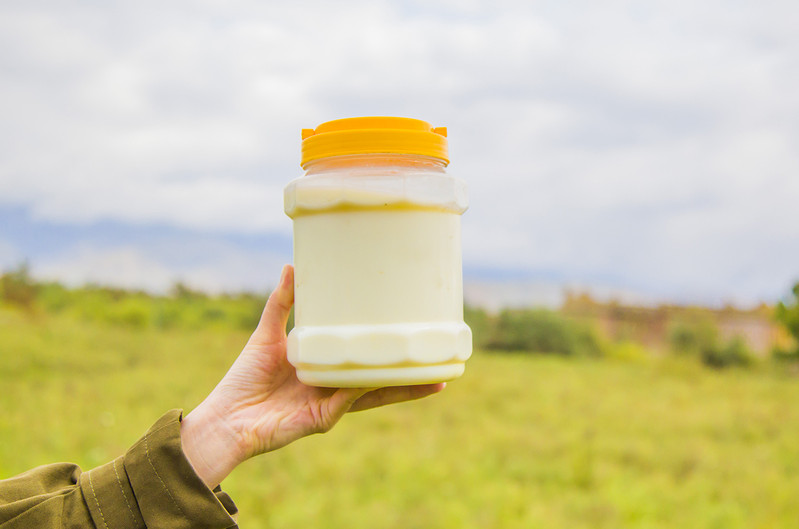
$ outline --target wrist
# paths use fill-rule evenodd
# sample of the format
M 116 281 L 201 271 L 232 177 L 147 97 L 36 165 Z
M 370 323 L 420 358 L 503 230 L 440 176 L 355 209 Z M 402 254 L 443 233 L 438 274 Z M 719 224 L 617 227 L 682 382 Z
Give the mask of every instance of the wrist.
M 224 416 L 214 411 L 207 402 L 203 402 L 182 420 L 180 433 L 183 452 L 195 472 L 210 489 L 214 488 L 237 466 L 248 457 L 241 448 L 241 443 L 233 428 L 229 425 Z

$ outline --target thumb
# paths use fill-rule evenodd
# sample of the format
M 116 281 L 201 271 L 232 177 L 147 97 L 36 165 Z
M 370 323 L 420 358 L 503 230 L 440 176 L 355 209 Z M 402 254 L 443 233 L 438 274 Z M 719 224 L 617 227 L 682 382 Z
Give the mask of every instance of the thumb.
M 258 325 L 249 341 L 261 344 L 271 344 L 282 340 L 285 336 L 285 331 L 291 308 L 294 302 L 294 268 L 290 265 L 284 265 L 279 283 L 270 295 L 266 304 Z

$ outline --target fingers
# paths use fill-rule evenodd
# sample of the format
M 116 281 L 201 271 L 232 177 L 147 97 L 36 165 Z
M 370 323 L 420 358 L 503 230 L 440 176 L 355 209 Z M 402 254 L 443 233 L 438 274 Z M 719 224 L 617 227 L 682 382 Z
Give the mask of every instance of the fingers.
M 360 411 L 395 403 L 419 399 L 442 391 L 445 387 L 446 383 L 411 386 L 387 387 L 371 391 L 358 398 L 352 405 L 349 411 Z
M 339 416 L 339 417 L 348 411 L 365 395 L 372 391 L 371 389 L 361 388 L 340 388 L 332 395 L 330 401 L 331 415 Z
M 290 265 L 285 265 L 282 270 L 280 280 L 278 285 L 269 297 L 256 330 L 251 339 L 261 343 L 273 343 L 280 340 L 284 337 L 290 311 L 294 301 L 294 268 Z
M 356 402 L 371 390 L 362 388 L 339 388 L 330 397 L 317 425 L 314 431 L 321 433 L 328 431 Z

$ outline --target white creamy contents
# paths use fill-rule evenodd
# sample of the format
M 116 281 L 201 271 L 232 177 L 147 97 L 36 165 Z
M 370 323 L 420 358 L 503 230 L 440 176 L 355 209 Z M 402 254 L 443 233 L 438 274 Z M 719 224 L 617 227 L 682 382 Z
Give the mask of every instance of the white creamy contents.
M 460 216 L 452 213 L 408 210 L 360 211 L 355 210 L 306 215 L 294 219 L 296 276 L 295 295 L 296 302 L 295 321 L 304 325 L 325 325 L 372 324 L 454 321 L 462 318 Z
M 316 385 L 366 387 L 434 382 L 454 378 L 463 373 L 463 363 L 471 353 L 471 332 L 462 320 L 462 293 L 460 212 L 415 205 L 388 195 L 321 190 L 294 189 L 291 202 L 286 200 L 287 213 L 294 216 L 295 305 L 295 326 L 288 340 L 289 361 L 298 368 L 298 375 L 303 382 Z

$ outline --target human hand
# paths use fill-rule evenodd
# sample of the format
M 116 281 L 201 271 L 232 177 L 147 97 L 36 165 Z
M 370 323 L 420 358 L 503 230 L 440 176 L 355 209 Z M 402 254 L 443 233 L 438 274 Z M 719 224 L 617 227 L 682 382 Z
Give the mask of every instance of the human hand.
M 258 325 L 242 352 L 222 380 L 205 400 L 181 422 L 181 439 L 186 457 L 209 488 L 214 488 L 239 464 L 250 457 L 279 448 L 309 434 L 326 432 L 346 413 L 424 397 L 442 390 L 446 384 L 392 387 L 377 389 L 344 388 L 338 389 L 306 386 L 297 379 L 295 369 L 286 358 L 286 325 L 294 299 L 292 266 L 288 265 L 283 268 L 279 285 L 270 296 Z

